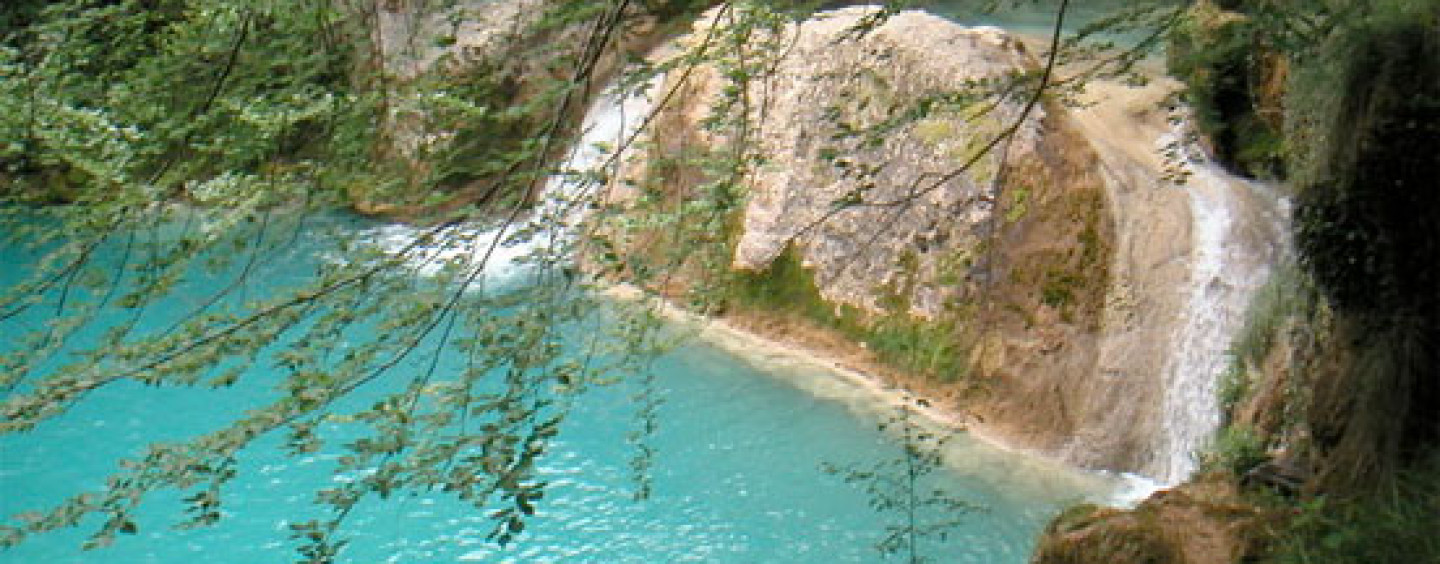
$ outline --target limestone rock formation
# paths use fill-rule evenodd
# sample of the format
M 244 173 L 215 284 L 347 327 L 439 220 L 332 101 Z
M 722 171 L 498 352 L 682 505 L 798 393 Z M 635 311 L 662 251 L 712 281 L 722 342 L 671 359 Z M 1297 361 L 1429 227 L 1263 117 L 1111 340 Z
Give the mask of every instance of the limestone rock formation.
M 880 311 L 886 287 L 898 292 L 912 313 L 934 319 L 964 296 L 965 284 L 940 282 L 946 271 L 973 280 L 983 241 L 997 225 L 997 202 L 1002 186 L 996 180 L 1001 150 L 986 155 L 969 171 L 956 173 L 986 142 L 1019 116 L 1024 100 L 1014 95 L 985 115 L 967 116 L 964 109 L 944 109 L 905 124 L 902 117 L 927 101 L 955 93 L 978 81 L 999 79 L 1034 68 L 1034 62 L 1018 41 L 993 28 L 965 29 L 915 11 L 898 15 L 860 41 L 840 40 L 862 15 L 856 8 L 801 25 L 793 53 L 780 61 L 775 74 L 763 87 L 773 90 L 759 128 L 760 151 L 773 157 L 773 166 L 762 166 L 754 178 L 733 262 L 737 268 L 761 271 L 793 243 L 806 265 L 812 268 L 822 295 L 831 301 Z M 1009 145 L 1008 166 L 1038 159 L 1045 111 L 1039 107 Z M 888 128 L 887 122 L 900 123 L 895 130 L 844 138 L 845 132 Z M 1010 196 L 1030 206 L 1028 188 L 1019 186 Z M 851 197 L 857 203 L 840 210 L 836 204 Z
M 649 191 L 689 197 L 713 178 L 698 170 L 680 170 L 669 164 L 697 152 L 728 154 L 738 146 L 754 149 L 755 170 L 747 179 L 727 262 L 731 268 L 763 276 L 782 259 L 799 261 L 821 298 L 833 308 L 861 312 L 871 320 L 903 318 L 947 331 L 961 366 L 954 374 L 931 375 L 956 387 L 984 390 L 961 406 L 983 420 L 991 436 L 1058 454 L 1072 437 L 1134 426 L 1114 422 L 1106 402 L 1127 391 L 1098 388 L 1094 382 L 1115 238 L 1114 224 L 1097 158 L 1063 106 L 1042 99 L 1008 139 L 1001 135 L 1022 117 L 1041 66 L 1018 40 L 995 28 L 966 28 L 923 12 L 903 12 L 860 34 L 872 11 L 849 7 L 749 40 L 782 44 L 783 57 L 755 64 L 768 70 L 735 83 L 738 73 L 710 66 L 674 73 L 662 93 L 672 101 L 656 118 L 651 149 L 632 171 L 630 186 L 617 199 L 635 201 Z M 1135 441 L 1122 441 L 1082 458 L 1091 465 L 1135 468 L 1118 450 L 1135 449 Z M 720 21 L 703 19 L 675 52 L 714 41 Z M 1153 388 L 1152 374 L 1135 375 L 1135 380 Z M 716 123 L 744 123 L 726 130 Z
M 718 269 L 759 284 L 744 291 L 779 293 L 758 307 L 790 307 L 814 324 L 850 338 L 855 348 L 885 364 L 884 345 L 950 359 L 895 378 L 973 415 L 979 429 L 993 438 L 1089 467 L 1144 473 L 1166 479 L 1187 473 L 1219 417 L 1213 392 L 1234 328 L 1281 246 L 1284 212 L 1265 188 L 1227 175 L 1207 161 L 1164 156 L 1167 141 L 1181 142 L 1164 105 L 1178 85 L 1161 80 L 1139 89 L 1116 83 L 1092 83 L 1085 105 L 1073 108 L 1043 97 L 1021 121 L 1042 66 L 1019 40 L 996 28 L 968 28 L 923 12 L 903 12 L 875 21 L 873 8 L 846 8 L 763 31 L 731 28 L 723 13 L 713 13 L 667 50 L 669 61 L 731 40 L 749 47 L 690 69 L 679 64 L 653 98 L 662 102 L 645 149 L 612 195 L 612 203 L 633 207 L 628 225 L 649 225 L 650 235 L 615 237 L 615 249 L 660 248 L 681 228 L 717 243 L 719 257 L 689 251 L 650 271 L 679 272 L 656 286 L 673 293 L 679 279 L 719 278 Z M 634 218 L 659 201 L 669 219 Z M 1179 170 L 1194 175 L 1188 186 L 1170 179 Z M 707 209 L 704 214 L 681 218 L 688 205 Z M 759 328 L 783 326 L 772 319 L 752 324 Z M 733 168 L 715 171 L 714 161 L 730 162 Z

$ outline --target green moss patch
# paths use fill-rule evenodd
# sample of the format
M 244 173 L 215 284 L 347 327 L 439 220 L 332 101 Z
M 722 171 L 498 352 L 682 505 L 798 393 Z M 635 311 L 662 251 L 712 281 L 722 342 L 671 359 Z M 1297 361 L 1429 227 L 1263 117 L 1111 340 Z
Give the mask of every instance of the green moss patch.
M 765 271 L 736 273 L 729 292 L 729 301 L 736 307 L 793 315 L 826 329 L 833 330 L 853 341 L 865 344 L 881 362 L 909 373 L 942 382 L 961 381 L 968 372 L 968 347 L 963 346 L 958 319 L 923 320 L 905 314 L 906 308 L 891 309 L 892 313 L 881 315 L 868 314 L 852 306 L 832 304 L 823 298 L 811 272 L 805 268 L 795 251 L 787 248 Z M 899 296 L 893 290 L 890 295 Z

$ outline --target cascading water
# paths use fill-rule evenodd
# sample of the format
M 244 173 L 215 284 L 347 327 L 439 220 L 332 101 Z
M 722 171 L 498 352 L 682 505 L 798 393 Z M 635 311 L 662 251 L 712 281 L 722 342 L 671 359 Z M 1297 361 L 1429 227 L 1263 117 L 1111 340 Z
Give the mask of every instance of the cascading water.
M 598 97 L 586 113 L 581 136 L 559 174 L 550 177 L 541 203 L 531 221 L 531 227 L 543 229 L 549 225 L 561 228 L 547 230 L 557 236 L 569 236 L 584 219 L 590 203 L 600 196 L 593 191 L 606 189 L 618 170 L 626 150 L 648 118 L 653 108 L 652 92 L 665 78 L 658 74 L 632 93 L 613 86 Z
M 1189 277 L 1165 365 L 1160 434 L 1149 474 L 1170 485 L 1187 478 L 1197 467 L 1196 453 L 1204 449 L 1218 427 L 1221 419 L 1217 396 L 1217 380 L 1227 365 L 1231 341 L 1244 324 L 1246 311 L 1254 293 L 1264 284 L 1274 264 L 1281 258 L 1287 238 L 1288 206 L 1272 187 L 1233 176 L 1209 160 L 1192 155 L 1186 165 L 1190 174 L 1182 188 L 1189 194 L 1191 221 Z
M 621 161 L 620 155 L 651 112 L 650 86 L 664 79 L 658 76 L 635 93 L 611 87 L 598 96 L 585 114 L 580 136 L 559 172 L 548 179 L 540 202 L 522 225 L 491 227 L 463 223 L 428 237 L 428 229 L 399 224 L 388 225 L 370 230 L 369 239 L 388 254 L 402 256 L 421 276 L 435 276 L 444 268 L 460 267 L 462 272 L 484 268 L 483 283 L 488 288 L 504 288 L 522 282 L 536 262 L 553 262 L 566 260 L 555 254 L 562 252 L 563 242 L 582 221 L 596 190 L 605 188 Z

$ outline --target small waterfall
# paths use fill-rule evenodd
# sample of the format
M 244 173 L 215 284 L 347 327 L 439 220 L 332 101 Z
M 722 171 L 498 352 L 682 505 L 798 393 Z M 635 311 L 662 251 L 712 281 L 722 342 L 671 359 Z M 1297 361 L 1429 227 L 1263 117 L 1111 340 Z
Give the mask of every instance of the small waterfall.
M 587 112 L 582 127 L 582 134 L 559 173 L 548 179 L 542 200 L 531 220 L 531 225 L 555 234 L 568 235 L 584 220 L 591 203 L 602 195 L 595 192 L 608 189 L 612 180 L 617 176 L 626 152 L 641 126 L 645 124 L 653 108 L 652 94 L 663 81 L 663 76 L 655 76 L 635 92 L 627 92 L 616 87 L 609 88 L 596 99 Z
M 1219 377 L 1227 367 L 1230 342 L 1242 327 L 1251 298 L 1267 279 L 1272 268 L 1286 248 L 1288 237 L 1288 204 L 1276 194 L 1274 187 L 1236 177 L 1206 159 L 1192 157 L 1187 165 L 1191 175 L 1181 188 L 1189 194 L 1191 217 L 1190 275 L 1182 299 L 1183 306 L 1170 341 L 1170 351 L 1163 375 L 1165 385 L 1162 402 L 1160 438 L 1149 473 L 1165 484 L 1175 484 L 1185 479 L 1197 468 L 1196 453 L 1205 449 L 1221 422 L 1216 389 Z
M 462 273 L 484 268 L 482 282 L 486 288 L 501 289 L 523 283 L 533 271 L 533 264 L 566 259 L 555 254 L 564 250 L 566 239 L 582 222 L 597 191 L 605 189 L 623 160 L 615 153 L 625 149 L 653 108 L 649 93 L 662 78 L 658 77 L 635 93 L 610 87 L 595 98 L 584 117 L 580 136 L 558 173 L 548 179 L 540 201 L 525 222 L 518 225 L 496 227 L 470 223 L 454 226 L 428 238 L 429 229 L 401 224 L 387 225 L 370 230 L 365 235 L 370 242 L 392 256 L 402 255 L 419 276 L 434 277 L 444 269 L 459 266 Z M 416 238 L 426 239 L 417 245 Z

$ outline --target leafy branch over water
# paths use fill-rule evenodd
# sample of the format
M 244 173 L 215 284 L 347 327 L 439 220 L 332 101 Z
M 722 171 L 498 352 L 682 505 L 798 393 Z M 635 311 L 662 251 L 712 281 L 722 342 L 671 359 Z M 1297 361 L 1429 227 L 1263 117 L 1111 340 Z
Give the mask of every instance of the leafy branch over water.
M 838 476 L 869 495 L 871 507 L 889 520 L 884 529 L 885 535 L 876 545 L 876 549 L 886 558 L 899 557 L 910 564 L 917 564 L 931 561 L 923 549 L 924 544 L 947 541 L 949 533 L 963 526 L 968 515 L 985 509 L 942 488 L 929 486 L 927 477 L 944 468 L 944 446 L 960 430 L 938 431 L 926 425 L 907 399 L 890 418 L 880 424 L 880 430 L 896 438 L 901 449 L 900 456 L 867 465 L 843 466 L 828 464 L 822 469 L 827 473 Z M 917 400 L 915 404 L 922 408 L 930 406 L 925 400 Z
M 463 60 L 445 60 L 433 76 L 407 77 L 388 63 L 399 46 L 382 39 L 387 2 L 119 0 L 6 3 L 0 59 L 0 224 L 7 243 L 33 265 L 0 296 L 0 316 L 9 339 L 0 350 L 0 433 L 22 433 L 49 422 L 108 387 L 124 385 L 225 390 L 273 385 L 278 394 L 228 424 L 188 440 L 155 444 L 129 461 L 103 487 L 43 511 L 21 514 L 0 529 L 0 546 L 100 517 L 86 547 L 99 547 L 138 530 L 133 513 L 149 495 L 166 489 L 184 492 L 186 528 L 222 522 L 225 488 L 237 477 L 236 458 L 265 436 L 281 436 L 294 457 L 329 449 L 343 452 L 332 471 L 342 482 L 316 493 L 317 518 L 296 520 L 291 531 L 306 562 L 330 562 L 344 549 L 344 521 L 361 502 L 417 491 L 445 491 L 495 518 L 491 538 L 503 544 L 519 536 L 545 494 L 535 467 L 584 390 L 640 370 L 654 350 L 653 318 L 623 318 L 587 296 L 569 261 L 576 250 L 563 221 L 521 227 L 575 130 L 574 120 L 609 65 L 627 56 L 612 47 L 656 17 L 684 21 L 706 2 L 535 1 L 539 15 L 499 59 L 556 62 L 543 68 L 482 62 L 468 75 Z M 650 265 L 599 265 L 662 284 L 695 253 L 718 265 L 725 227 L 743 201 L 748 178 L 765 161 L 754 148 L 750 84 L 771 71 L 788 44 L 780 30 L 795 17 L 762 1 L 721 2 L 714 32 L 683 56 L 657 68 L 641 64 L 635 74 L 680 73 L 713 64 L 728 81 L 719 110 L 706 126 L 736 142 L 703 158 L 704 194 L 663 217 L 675 248 Z M 937 466 L 940 440 L 919 429 L 905 410 L 890 430 L 902 434 L 906 452 L 895 464 L 850 473 L 856 483 L 901 479 L 903 498 L 878 498 L 877 510 L 905 512 L 907 523 L 881 546 L 919 558 L 914 538 L 940 535 L 954 523 L 921 524 L 922 511 L 966 510 L 963 503 L 917 493 L 916 484 Z M 356 238 L 354 227 L 330 214 L 344 206 L 410 219 L 425 226 L 401 248 L 384 251 Z M 547 243 L 528 258 L 535 282 L 517 293 L 498 288 L 487 274 L 515 234 Z M 594 350 L 569 350 L 559 332 L 578 326 L 621 333 L 620 361 Z M 262 280 L 277 265 L 314 259 L 295 253 L 320 246 L 333 253 L 298 280 Z M 645 433 L 654 428 L 654 396 L 644 396 L 636 462 L 640 498 L 648 491 Z M 206 298 L 177 313 L 167 300 L 199 285 Z M 580 191 L 581 207 L 603 200 L 602 174 Z M 434 12 L 465 19 L 464 3 L 440 2 Z M 351 430 L 355 437 L 329 446 L 335 427 Z M 449 256 L 431 252 L 438 245 L 463 251 Z M 258 381 L 266 370 L 280 375 L 278 382 Z M 758 54 L 750 40 L 769 37 Z

